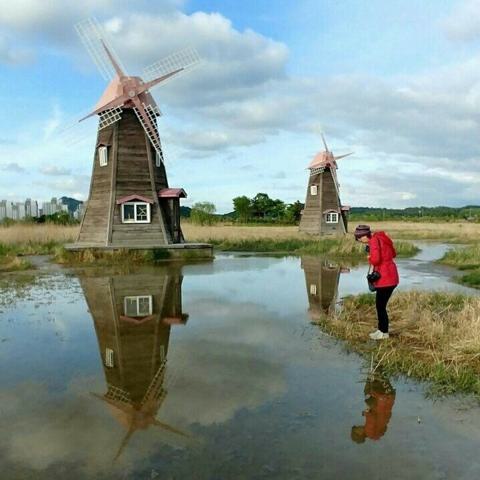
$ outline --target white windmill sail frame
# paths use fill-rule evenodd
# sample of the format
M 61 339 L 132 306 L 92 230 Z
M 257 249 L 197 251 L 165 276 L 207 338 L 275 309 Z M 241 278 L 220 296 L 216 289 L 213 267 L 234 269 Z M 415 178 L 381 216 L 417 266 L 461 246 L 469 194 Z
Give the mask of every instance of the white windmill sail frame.
M 102 42 L 103 41 L 110 51 L 115 60 L 125 73 L 126 71 L 118 56 L 112 47 L 104 30 L 96 19 L 93 17 L 77 23 L 75 29 L 81 40 L 105 81 L 110 81 L 115 77 L 116 73 L 114 68 L 108 57 Z
M 156 123 L 156 115 L 158 108 L 156 105 L 147 105 L 143 104 L 143 106 L 152 126 L 153 130 L 152 130 L 138 110 L 138 108 L 134 107 L 134 111 L 137 117 L 145 131 L 149 139 L 159 156 L 162 162 L 164 161 L 162 149 L 160 141 L 160 137 Z
M 121 119 L 121 115 L 123 111 L 121 107 L 114 107 L 116 108 L 109 109 L 104 111 L 99 114 L 99 124 L 98 129 L 101 130 L 106 127 L 116 122 Z
M 177 70 L 181 69 L 182 71 L 174 75 L 175 78 L 197 66 L 200 64 L 200 57 L 196 49 L 192 47 L 187 47 L 168 56 L 144 68 L 142 77 L 145 83 Z M 172 77 L 160 83 L 162 85 L 169 81 Z

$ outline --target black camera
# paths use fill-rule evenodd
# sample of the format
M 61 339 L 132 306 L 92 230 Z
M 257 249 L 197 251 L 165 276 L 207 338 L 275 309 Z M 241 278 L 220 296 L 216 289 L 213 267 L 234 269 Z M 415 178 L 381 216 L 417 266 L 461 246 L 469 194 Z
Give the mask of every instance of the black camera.
M 377 271 L 373 271 L 367 275 L 367 279 L 369 283 L 373 283 L 377 281 L 381 278 L 381 274 Z

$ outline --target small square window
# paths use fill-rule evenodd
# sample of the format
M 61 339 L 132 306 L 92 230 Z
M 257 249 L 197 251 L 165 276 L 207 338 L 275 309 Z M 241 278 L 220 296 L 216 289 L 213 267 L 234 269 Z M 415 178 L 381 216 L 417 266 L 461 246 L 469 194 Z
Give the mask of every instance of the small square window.
M 121 206 L 122 210 L 122 223 L 150 223 L 150 204 L 142 202 L 129 202 L 125 203 Z
M 105 146 L 100 146 L 98 149 L 99 162 L 100 166 L 107 166 L 108 160 L 108 148 Z
M 318 191 L 318 186 L 316 185 L 311 185 L 310 188 L 310 193 L 312 196 L 316 196 Z
M 317 293 L 317 288 L 316 284 L 310 284 L 310 294 L 312 295 L 316 295 Z
M 124 307 L 125 315 L 129 317 L 144 317 L 152 314 L 152 296 L 129 296 L 124 298 Z
M 332 223 L 330 224 L 337 223 L 338 223 L 338 213 L 334 212 L 330 212 L 326 214 L 326 223 Z

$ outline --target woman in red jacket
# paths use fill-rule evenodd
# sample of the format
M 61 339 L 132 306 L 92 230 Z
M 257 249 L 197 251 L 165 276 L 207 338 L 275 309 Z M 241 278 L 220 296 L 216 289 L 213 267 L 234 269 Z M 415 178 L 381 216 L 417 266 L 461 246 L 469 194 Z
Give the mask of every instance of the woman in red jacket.
M 396 257 L 396 252 L 392 241 L 384 231 L 372 233 L 368 225 L 359 225 L 355 230 L 354 235 L 356 240 L 368 245 L 369 256 L 368 257 L 369 263 L 373 266 L 373 270 L 379 273 L 381 277 L 373 284 L 376 288 L 376 306 L 378 321 L 378 329 L 369 335 L 371 339 L 378 340 L 389 338 L 389 320 L 387 310 L 387 304 L 395 288 L 399 283 L 399 277 L 397 267 L 393 259 Z

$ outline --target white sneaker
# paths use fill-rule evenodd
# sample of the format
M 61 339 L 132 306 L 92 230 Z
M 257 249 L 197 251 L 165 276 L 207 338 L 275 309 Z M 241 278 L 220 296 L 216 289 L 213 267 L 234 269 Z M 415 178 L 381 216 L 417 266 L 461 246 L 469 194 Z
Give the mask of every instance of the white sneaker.
M 374 340 L 378 340 L 387 339 L 389 338 L 389 334 L 388 333 L 384 333 L 379 330 L 377 330 L 374 332 L 369 334 L 369 337 Z

